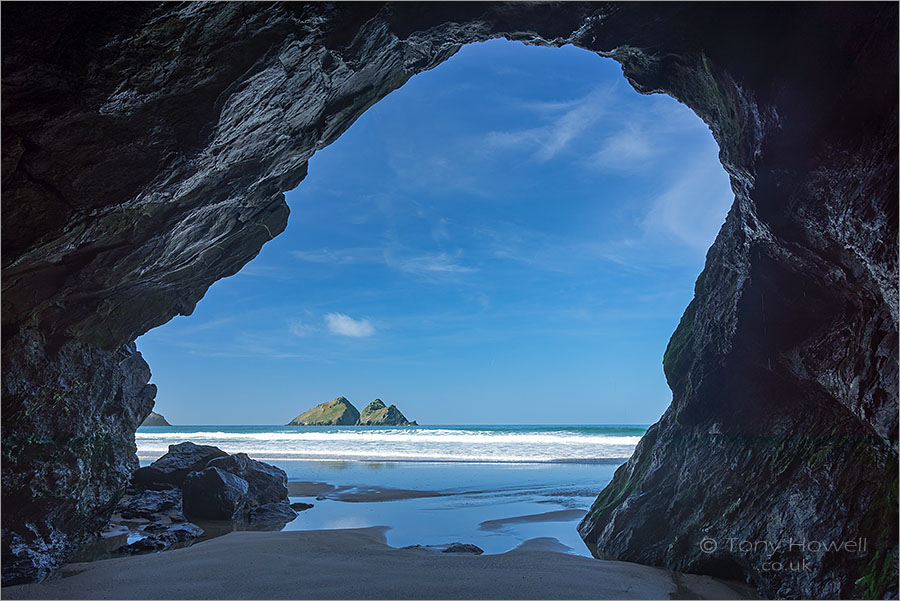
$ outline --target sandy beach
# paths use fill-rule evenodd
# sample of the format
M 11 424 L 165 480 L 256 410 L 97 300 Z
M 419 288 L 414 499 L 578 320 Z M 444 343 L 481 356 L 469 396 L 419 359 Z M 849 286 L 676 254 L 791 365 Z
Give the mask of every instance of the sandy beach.
M 382 527 L 308 532 L 236 532 L 186 548 L 154 554 L 67 565 L 58 579 L 44 583 L 3 588 L 4 599 L 683 599 L 749 599 L 747 590 L 703 576 L 688 575 L 630 563 L 595 560 L 559 552 L 553 539 L 534 539 L 507 553 L 492 555 L 448 554 L 426 549 L 396 549 L 386 545 Z
M 479 529 L 484 530 L 497 530 L 511 524 L 524 523 L 547 522 L 580 520 L 586 513 L 580 510 L 559 510 L 545 512 L 538 514 L 534 514 L 484 521 L 479 524 Z
M 382 502 L 400 500 L 446 496 L 453 494 L 465 494 L 460 492 L 452 493 L 438 491 L 403 489 L 374 486 L 337 486 L 322 482 L 309 482 L 288 482 L 288 491 L 291 496 L 304 497 L 317 497 L 321 499 L 328 498 L 345 502 Z
M 753 598 L 754 592 L 743 585 L 636 564 L 592 559 L 578 538 L 574 527 L 584 514 L 586 499 L 559 484 L 537 494 L 522 479 L 530 474 L 567 479 L 579 471 L 555 468 L 522 471 L 516 467 L 489 466 L 457 468 L 470 476 L 466 487 L 447 489 L 447 466 L 403 466 L 375 472 L 365 464 L 319 467 L 305 464 L 291 468 L 328 478 L 288 481 L 290 499 L 313 504 L 280 532 L 251 531 L 230 524 L 199 522 L 207 533 L 192 546 L 156 553 L 67 564 L 57 579 L 42 583 L 3 588 L 2 597 L 10 599 L 651 599 Z M 441 552 L 451 541 L 474 544 L 486 550 L 483 555 Z M 373 474 L 400 486 L 373 485 Z M 406 484 L 435 485 L 410 488 Z

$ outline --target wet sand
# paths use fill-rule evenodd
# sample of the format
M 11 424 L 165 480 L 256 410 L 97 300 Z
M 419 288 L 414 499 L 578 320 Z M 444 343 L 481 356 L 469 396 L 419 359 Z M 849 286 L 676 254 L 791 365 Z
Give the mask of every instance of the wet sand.
M 288 491 L 290 496 L 307 497 L 314 497 L 326 494 L 332 491 L 336 488 L 334 485 L 323 482 L 299 481 L 288 481 Z
M 425 549 L 396 549 L 384 544 L 384 528 L 290 532 L 236 532 L 190 547 L 161 553 L 67 565 L 61 578 L 43 583 L 2 588 L 5 599 L 633 599 L 706 598 L 728 599 L 749 598 L 749 592 L 708 577 L 673 573 L 662 569 L 622 562 L 596 560 L 558 552 L 554 539 L 534 539 L 506 553 L 495 555 L 448 554 Z
M 575 519 L 580 520 L 586 513 L 585 511 L 573 509 L 574 510 L 563 510 L 551 511 L 538 514 L 534 514 L 484 521 L 479 524 L 479 529 L 484 530 L 496 530 L 512 524 L 525 523 L 551 522 L 556 521 L 571 521 Z
M 439 491 L 404 489 L 375 486 L 337 486 L 323 482 L 297 481 L 287 483 L 290 497 L 315 497 L 321 499 L 329 499 L 353 503 L 380 502 L 436 497 L 462 493 L 452 493 Z

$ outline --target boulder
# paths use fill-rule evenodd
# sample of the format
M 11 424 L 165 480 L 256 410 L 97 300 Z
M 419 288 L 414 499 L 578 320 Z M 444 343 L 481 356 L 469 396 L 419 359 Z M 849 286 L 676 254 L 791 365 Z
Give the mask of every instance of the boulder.
M 185 479 L 183 485 L 183 506 L 184 512 L 188 517 L 202 518 L 214 520 L 230 520 L 243 518 L 248 505 L 248 483 L 242 478 L 226 471 L 221 470 L 215 467 L 208 467 L 200 471 L 190 473 Z
M 291 502 L 290 507 L 297 512 L 305 511 L 315 506 L 313 504 L 300 502 L 292 503 Z
M 249 458 L 245 453 L 238 453 L 233 455 L 212 459 L 206 467 L 214 467 L 238 476 L 246 481 L 249 487 L 248 497 L 251 505 L 261 505 L 282 501 L 288 498 L 287 477 L 285 472 L 275 466 Z
M 203 535 L 204 531 L 198 526 L 189 522 L 166 527 L 157 523 L 144 529 L 153 534 L 123 547 L 118 551 L 125 554 L 134 554 L 144 552 L 156 552 L 165 550 L 179 543 L 186 542 Z
M 434 552 L 439 551 L 445 553 L 467 553 L 479 555 L 483 553 L 483 550 L 475 545 L 471 544 L 456 542 L 454 542 L 447 545 L 426 545 L 416 544 L 403 547 L 403 549 L 410 549 L 408 550 L 419 549 Z
M 135 554 L 145 552 L 156 552 L 164 550 L 172 546 L 173 542 L 167 537 L 163 536 L 152 535 L 138 540 L 119 549 L 119 552 L 125 554 Z
M 281 526 L 291 521 L 297 517 L 297 513 L 287 501 L 280 501 L 282 502 L 268 503 L 257 507 L 250 511 L 248 520 L 251 525 L 268 527 Z
M 483 550 L 475 545 L 457 542 L 454 542 L 447 546 L 443 551 L 443 553 L 469 553 L 478 555 L 483 554 Z
M 134 495 L 119 504 L 118 510 L 122 517 L 127 519 L 140 518 L 155 519 L 159 514 L 171 510 L 180 511 L 182 502 L 182 492 L 178 489 L 160 491 L 152 490 L 145 490 Z
M 204 530 L 195 524 L 188 522 L 177 524 L 168 527 L 165 532 L 175 536 L 179 542 L 199 537 L 204 534 Z
M 286 425 L 290 426 L 338 425 L 357 425 L 361 413 L 343 396 L 330 401 L 322 403 L 298 416 Z
M 133 477 L 133 483 L 139 486 L 143 484 L 162 483 L 181 485 L 190 472 L 203 469 L 210 460 L 217 457 L 224 457 L 228 454 L 215 446 L 197 445 L 191 442 L 184 442 L 176 445 L 170 445 L 167 453 L 146 467 L 136 470 Z
M 143 480 L 132 480 L 127 489 L 126 490 L 126 494 L 134 495 L 145 490 L 163 491 L 170 490 L 180 490 L 180 486 L 176 484 L 164 482 L 158 482 Z

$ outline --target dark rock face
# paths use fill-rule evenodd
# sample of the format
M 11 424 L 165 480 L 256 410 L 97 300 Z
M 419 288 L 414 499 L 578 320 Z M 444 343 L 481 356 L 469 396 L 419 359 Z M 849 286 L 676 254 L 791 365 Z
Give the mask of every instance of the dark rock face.
M 83 536 L 102 530 L 138 463 L 135 453 L 134 432 L 153 405 L 156 388 L 148 383 L 150 370 L 132 343 L 108 352 L 71 339 L 52 351 L 38 330 L 27 327 L 5 341 L 2 357 L 2 454 L 2 548 L 3 584 L 11 584 L 43 579 L 58 569 Z
M 239 477 L 214 467 L 210 467 L 199 471 L 190 473 L 183 483 L 183 506 L 185 514 L 189 517 L 216 520 L 229 520 L 240 519 L 246 512 L 248 501 L 248 485 L 246 481 Z
M 669 343 L 663 361 L 674 401 L 594 504 L 578 529 L 587 543 L 607 556 L 714 575 L 749 578 L 765 596 L 821 598 L 896 595 L 897 519 L 897 98 L 885 79 L 897 77 L 897 37 L 853 12 L 826 11 L 815 16 L 820 33 L 805 41 L 804 52 L 777 70 L 763 58 L 756 71 L 736 56 L 718 55 L 711 69 L 716 88 L 703 88 L 679 68 L 648 85 L 673 91 L 710 122 L 737 198 L 697 280 L 694 297 Z M 784 61 L 783 46 L 773 41 L 767 52 Z M 786 27 L 800 27 L 799 16 L 788 11 Z M 883 18 L 896 24 L 897 12 L 884 7 Z M 866 551 L 846 542 L 864 539 Z M 859 93 L 841 94 L 845 85 Z
M 288 499 L 287 476 L 284 471 L 270 464 L 251 459 L 244 452 L 211 460 L 207 465 L 233 474 L 248 482 L 248 497 L 250 505 L 263 505 L 283 501 Z
M 2 6 L 3 80 L 2 110 L 3 540 L 3 583 L 45 578 L 64 561 L 75 540 L 105 523 L 135 466 L 133 432 L 153 406 L 148 368 L 130 343 L 143 332 L 193 308 L 213 281 L 234 273 L 284 228 L 288 211 L 281 193 L 300 183 L 312 152 L 334 141 L 364 110 L 412 76 L 449 58 L 462 44 L 500 37 L 553 46 L 572 43 L 620 61 L 627 80 L 642 93 L 667 92 L 692 108 L 712 129 L 737 197 L 663 360 L 674 401 L 598 499 L 579 529 L 586 541 L 607 556 L 703 573 L 749 577 L 767 597 L 896 596 L 898 335 L 897 238 L 897 4 L 525 4 L 437 3 L 193 4 L 65 5 L 6 3 Z M 775 542 L 786 539 L 831 543 L 866 538 L 866 552 L 780 550 L 778 558 L 807 558 L 809 570 L 765 570 L 766 552 L 729 549 L 727 539 Z M 712 553 L 699 548 L 704 537 L 717 541 Z
M 210 460 L 220 457 L 227 457 L 227 453 L 214 446 L 198 445 L 188 441 L 174 445 L 170 445 L 167 453 L 146 467 L 140 468 L 134 472 L 134 480 L 136 484 L 155 483 L 172 484 L 180 487 L 189 473 L 201 469 L 207 465 Z

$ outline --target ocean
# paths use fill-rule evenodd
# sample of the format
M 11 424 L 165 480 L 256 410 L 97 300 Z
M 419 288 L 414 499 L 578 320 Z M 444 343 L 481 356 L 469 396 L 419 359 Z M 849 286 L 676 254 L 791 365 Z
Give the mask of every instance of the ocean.
M 284 469 L 290 482 L 322 483 L 329 486 L 290 499 L 314 504 L 285 527 L 286 531 L 385 526 L 388 544 L 397 547 L 417 544 L 440 545 L 455 542 L 474 543 L 489 553 L 503 553 L 530 539 L 546 538 L 572 554 L 590 555 L 575 531 L 578 522 L 618 467 L 628 459 L 647 427 L 642 425 L 468 426 L 368 427 L 206 426 L 140 427 L 136 435 L 139 460 L 145 466 L 165 453 L 169 445 L 185 441 L 216 446 L 230 453 L 241 452 Z M 371 491 L 403 493 L 373 495 Z
M 616 463 L 627 459 L 646 430 L 644 426 L 599 425 L 590 426 L 493 426 L 334 427 L 226 426 L 140 427 L 136 436 L 139 458 L 153 460 L 166 452 L 168 445 L 187 440 L 200 444 L 215 445 L 230 453 L 244 452 L 259 460 L 271 461 L 286 460 L 475 462 L 480 463 Z

